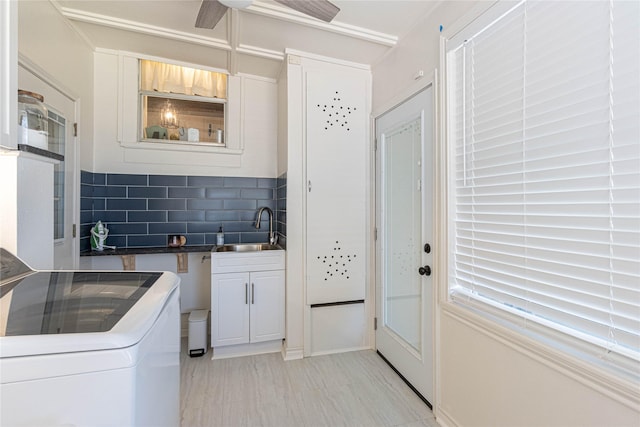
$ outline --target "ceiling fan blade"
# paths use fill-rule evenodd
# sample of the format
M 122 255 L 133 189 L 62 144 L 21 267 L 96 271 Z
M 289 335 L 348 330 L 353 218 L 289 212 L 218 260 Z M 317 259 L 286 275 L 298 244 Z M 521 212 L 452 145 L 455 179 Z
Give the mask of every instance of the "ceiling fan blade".
M 202 4 L 198 13 L 196 20 L 195 27 L 200 28 L 213 29 L 222 18 L 227 11 L 228 7 L 222 4 L 217 0 L 203 0 Z
M 340 9 L 329 1 L 327 0 L 274 0 L 277 2 L 300 12 L 324 21 L 329 23 L 336 16 Z

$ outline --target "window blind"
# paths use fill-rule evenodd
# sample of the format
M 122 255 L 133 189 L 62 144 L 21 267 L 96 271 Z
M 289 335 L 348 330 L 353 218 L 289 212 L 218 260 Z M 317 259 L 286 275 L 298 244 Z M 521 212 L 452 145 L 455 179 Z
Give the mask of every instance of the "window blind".
M 481 302 L 521 319 L 518 325 L 526 328 L 542 325 L 600 347 L 603 357 L 612 352 L 638 362 L 640 353 L 640 2 L 623 1 L 569 2 L 523 1 L 499 16 L 452 38 L 446 47 L 449 171 L 449 239 L 450 243 L 449 292 L 453 300 Z

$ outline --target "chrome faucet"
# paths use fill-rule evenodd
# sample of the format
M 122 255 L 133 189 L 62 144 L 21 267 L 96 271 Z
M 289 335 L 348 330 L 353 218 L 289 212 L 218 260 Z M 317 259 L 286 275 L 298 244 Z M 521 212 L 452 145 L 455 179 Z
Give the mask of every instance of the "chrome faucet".
M 277 239 L 273 231 L 273 211 L 268 207 L 261 207 L 258 212 L 256 221 L 255 226 L 256 229 L 260 229 L 261 218 L 263 211 L 267 210 L 269 217 L 269 243 L 275 246 Z

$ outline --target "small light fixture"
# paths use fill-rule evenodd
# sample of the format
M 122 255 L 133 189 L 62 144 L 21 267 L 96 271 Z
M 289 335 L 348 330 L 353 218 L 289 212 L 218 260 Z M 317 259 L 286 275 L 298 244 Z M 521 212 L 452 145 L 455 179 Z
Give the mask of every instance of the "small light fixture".
M 169 100 L 166 100 L 165 104 L 161 111 L 161 117 L 160 126 L 167 128 L 178 128 L 178 123 L 176 111 L 175 109 Z

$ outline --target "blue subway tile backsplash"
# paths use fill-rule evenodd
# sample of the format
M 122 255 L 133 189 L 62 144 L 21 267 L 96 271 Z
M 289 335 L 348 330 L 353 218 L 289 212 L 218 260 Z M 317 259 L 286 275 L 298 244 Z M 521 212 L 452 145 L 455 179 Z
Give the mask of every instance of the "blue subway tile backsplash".
M 149 175 L 148 180 L 150 186 L 181 186 L 183 187 L 187 185 L 187 176 L 178 176 L 156 175 Z
M 207 212 L 203 210 L 192 210 L 188 211 L 168 211 L 168 222 L 176 222 L 199 221 L 205 221 Z
M 148 199 L 148 210 L 182 210 L 186 209 L 186 199 L 183 198 L 179 199 L 166 199 L 168 198 L 161 199 L 157 199 Z
M 168 198 L 196 198 L 200 199 L 205 198 L 205 188 L 183 187 L 168 187 Z
M 193 176 L 189 176 L 187 179 L 187 186 L 194 187 L 222 187 L 224 178 L 222 177 L 215 177 Z
M 126 221 L 129 222 L 145 222 L 149 223 L 154 222 L 167 222 L 168 214 L 167 216 L 167 211 L 126 211 L 127 216 Z
M 129 198 L 167 198 L 167 187 L 135 187 L 131 186 L 133 187 L 128 187 L 127 196 Z
M 265 205 L 274 211 L 274 228 L 285 238 L 286 176 L 274 178 L 184 176 L 94 173 L 81 170 L 80 216 L 81 220 L 81 251 L 90 251 L 90 228 L 99 220 L 106 224 L 109 232 L 106 244 L 118 247 L 147 247 L 166 246 L 170 234 L 184 235 L 187 239 L 187 245 L 215 245 L 218 228 L 223 227 L 226 243 L 251 243 L 268 241 L 268 216 L 264 214 L 260 222 L 260 230 L 254 227 L 257 210 Z

